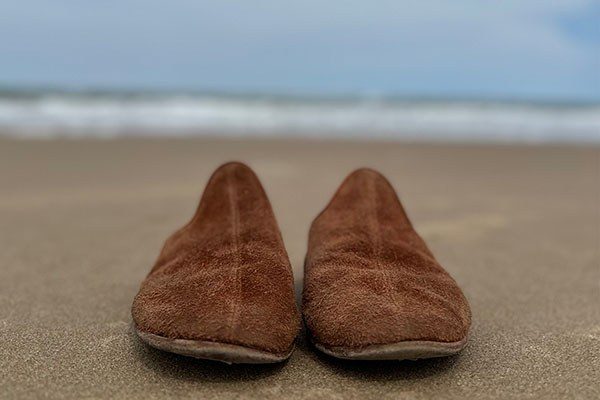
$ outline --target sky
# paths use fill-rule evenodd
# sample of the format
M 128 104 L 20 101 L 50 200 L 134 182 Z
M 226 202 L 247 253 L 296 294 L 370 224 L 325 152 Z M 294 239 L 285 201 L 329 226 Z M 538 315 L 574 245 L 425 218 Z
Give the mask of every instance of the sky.
M 276 93 L 397 95 L 401 96 L 600 100 L 600 0 L 429 0 L 313 1 L 256 0 L 252 1 L 148 0 L 21 0 L 0 2 L 0 86 L 48 86 L 74 88 L 172 89 Z

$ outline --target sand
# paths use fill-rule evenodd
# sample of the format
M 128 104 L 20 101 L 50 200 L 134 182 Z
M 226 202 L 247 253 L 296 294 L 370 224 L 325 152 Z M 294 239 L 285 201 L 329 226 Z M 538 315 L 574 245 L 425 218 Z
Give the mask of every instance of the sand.
M 183 398 L 334 399 L 525 398 L 600 398 L 600 152 L 599 148 L 480 146 L 289 141 L 147 140 L 15 141 L 0 139 L 0 398 L 108 398 L 149 399 L 179 396 Z M 191 216 L 209 174 L 222 162 L 235 159 L 246 161 L 258 172 L 272 201 L 295 272 L 297 291 L 301 290 L 302 266 L 309 224 L 347 173 L 358 166 L 370 166 L 385 172 L 397 189 L 414 223 L 441 262 L 462 286 L 472 306 L 474 319 L 471 342 L 460 356 L 416 362 L 341 362 L 319 354 L 302 337 L 289 362 L 275 366 L 231 366 L 185 358 L 147 348 L 134 338 L 130 326 L 130 304 L 139 284 L 151 266 L 165 238 Z

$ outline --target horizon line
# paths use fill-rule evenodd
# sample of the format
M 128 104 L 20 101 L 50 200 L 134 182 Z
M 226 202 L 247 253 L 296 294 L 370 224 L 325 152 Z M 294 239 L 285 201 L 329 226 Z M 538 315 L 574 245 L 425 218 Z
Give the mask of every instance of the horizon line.
M 455 94 L 445 93 L 410 93 L 358 90 L 336 91 L 315 91 L 291 89 L 284 90 L 264 89 L 238 89 L 202 87 L 193 87 L 187 88 L 176 86 L 171 87 L 110 85 L 67 85 L 45 84 L 12 84 L 0 83 L 0 96 L 8 94 L 21 95 L 38 95 L 42 93 L 48 93 L 70 95 L 107 95 L 116 94 L 125 96 L 148 95 L 160 96 L 181 94 L 186 95 L 247 98 L 253 98 L 301 100 L 375 100 L 461 102 L 518 103 L 532 103 L 553 105 L 568 104 L 595 105 L 600 104 L 600 98 L 577 98 L 562 96 L 532 96 L 477 94 L 459 93 Z

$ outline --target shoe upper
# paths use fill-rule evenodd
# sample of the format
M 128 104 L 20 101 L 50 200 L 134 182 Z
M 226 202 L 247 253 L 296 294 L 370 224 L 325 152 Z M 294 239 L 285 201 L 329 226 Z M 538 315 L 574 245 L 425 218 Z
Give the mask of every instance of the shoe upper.
M 258 179 L 250 168 L 240 163 L 228 163 L 217 169 L 209 180 L 197 210 L 191 221 L 168 238 L 152 270 L 143 282 L 133 303 L 132 316 L 138 330 L 169 338 L 212 341 L 240 345 L 274 353 L 285 353 L 290 350 L 298 332 L 300 320 L 295 301 L 291 266 L 269 201 Z
M 353 348 L 410 341 L 458 342 L 467 337 L 471 319 L 470 309 L 466 299 L 454 280 L 438 263 L 424 242 L 414 229 L 390 183 L 378 172 L 368 169 L 359 169 L 348 176 L 325 209 L 314 220 L 310 230 L 304 277 L 303 308 L 304 319 L 314 340 L 320 344 Z

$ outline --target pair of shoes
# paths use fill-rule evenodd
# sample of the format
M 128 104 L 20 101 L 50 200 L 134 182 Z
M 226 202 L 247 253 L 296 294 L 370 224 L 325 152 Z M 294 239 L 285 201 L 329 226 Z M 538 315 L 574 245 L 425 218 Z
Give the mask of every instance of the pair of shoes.
M 291 355 L 302 320 L 295 303 L 292 269 L 269 201 L 257 177 L 249 167 L 236 162 L 223 165 L 214 172 L 206 187 L 198 208 L 191 221 L 168 238 L 154 266 L 144 281 L 133 303 L 132 312 L 135 332 L 142 340 L 155 348 L 193 357 L 232 363 L 269 363 L 283 361 Z M 325 209 L 316 217 L 311 226 L 305 266 L 302 312 L 309 336 L 317 349 L 334 357 L 365 360 L 430 358 L 456 354 L 466 345 L 471 318 L 469 305 L 457 284 L 440 265 L 412 226 L 392 186 L 380 173 L 369 169 L 359 169 L 348 176 Z

